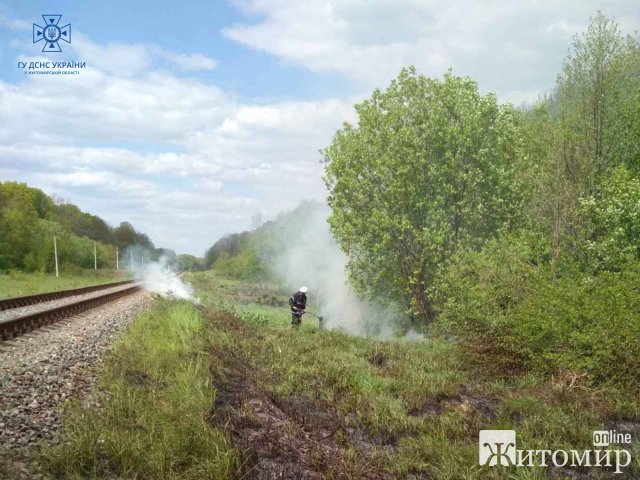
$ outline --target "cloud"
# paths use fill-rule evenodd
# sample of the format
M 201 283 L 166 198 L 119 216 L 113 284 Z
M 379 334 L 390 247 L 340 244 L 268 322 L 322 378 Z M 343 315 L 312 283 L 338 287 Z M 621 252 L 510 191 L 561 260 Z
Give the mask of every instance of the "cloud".
M 245 15 L 260 19 L 253 23 L 239 23 L 222 31 L 229 38 L 248 47 L 268 53 L 316 72 L 337 72 L 369 88 L 386 86 L 402 67 L 411 64 L 430 76 L 439 76 L 450 66 L 456 74 L 469 75 L 477 79 L 484 90 L 495 91 L 501 97 L 519 102 L 533 99 L 532 90 L 541 93 L 552 86 L 573 35 L 586 27 L 590 16 L 600 9 L 607 15 L 614 15 L 629 34 L 640 24 L 640 12 L 633 0 L 606 1 L 602 0 L 574 1 L 498 2 L 467 0 L 446 3 L 431 1 L 405 0 L 383 0 L 374 2 L 359 0 L 289 2 L 284 0 L 239 0 L 234 3 Z
M 68 56 L 88 63 L 79 76 L 27 76 L 14 83 L 0 82 L 0 177 L 24 181 L 67 199 L 113 223 L 127 220 L 150 235 L 156 244 L 199 255 L 221 235 L 248 228 L 252 214 L 260 210 L 266 219 L 295 206 L 302 198 L 325 198 L 319 149 L 327 145 L 342 122 L 356 119 L 352 106 L 360 97 L 273 101 L 243 99 L 192 73 L 217 69 L 216 60 L 196 52 L 173 52 L 157 46 L 122 42 L 97 43 L 76 30 Z M 430 1 L 390 1 L 366 2 L 362 0 L 289 2 L 284 0 L 238 0 L 238 9 L 258 21 L 230 26 L 223 34 L 237 42 L 316 72 L 336 72 L 354 81 L 367 96 L 372 86 L 384 86 L 404 65 L 416 64 L 423 73 L 439 76 L 446 68 L 478 78 L 483 89 L 497 91 L 501 98 L 516 102 L 534 100 L 541 91 L 552 85 L 573 33 L 583 28 L 599 2 L 529 2 L 522 4 L 464 1 L 446 5 Z M 638 13 L 631 2 L 618 0 L 611 4 L 621 25 L 638 25 Z M 19 61 L 36 61 L 36 57 L 20 56 Z M 3 17 L 1 23 L 21 28 Z
M 221 235 L 248 228 L 252 214 L 260 210 L 266 219 L 296 205 L 301 198 L 321 198 L 325 195 L 318 149 L 326 145 L 342 121 L 353 116 L 350 100 L 292 101 L 255 104 L 241 100 L 210 83 L 181 75 L 181 69 L 165 70 L 163 62 L 183 62 L 185 69 L 210 68 L 216 66 L 200 54 L 169 55 L 144 45 L 117 43 L 99 45 L 79 33 L 74 57 L 87 62 L 87 67 L 79 76 L 27 77 L 17 83 L 0 82 L 0 172 L 3 177 L 23 181 L 69 200 L 113 223 L 127 220 L 150 235 L 156 244 L 200 255 Z M 35 61 L 36 57 L 21 57 L 19 61 Z M 186 236 L 188 245 L 176 240 Z
M 81 33 L 74 32 L 73 41 L 69 47 L 79 58 L 88 63 L 90 67 L 95 66 L 104 72 L 124 77 L 132 77 L 149 69 L 153 63 L 153 50 L 145 45 L 119 42 L 111 42 L 104 44 L 98 44 L 93 42 L 86 36 Z
M 217 65 L 217 61 L 207 56 L 200 54 L 190 54 L 190 55 L 170 53 L 163 53 L 164 57 L 172 63 L 176 67 L 184 71 L 200 71 L 198 70 L 209 71 L 215 69 Z
M 226 110 L 233 107 L 233 101 L 217 87 L 166 73 L 156 71 L 122 72 L 110 63 L 103 69 L 102 62 L 93 64 L 87 60 L 88 69 L 75 78 L 64 76 L 30 79 L 18 86 L 6 83 L 0 84 L 3 109 L 0 113 L 0 119 L 29 134 L 44 133 L 48 136 L 80 142 L 122 141 L 158 141 L 162 143 L 181 143 L 188 133 L 203 130 L 226 114 Z M 140 58 L 133 68 L 141 68 L 146 62 Z M 32 57 L 20 57 L 19 61 L 32 61 Z M 135 54 L 128 54 L 129 58 L 136 58 Z
M 105 44 L 99 44 L 94 42 L 88 37 L 80 32 L 74 32 L 73 42 L 68 46 L 76 55 L 91 66 L 97 66 L 101 71 L 122 77 L 129 78 L 145 72 L 166 68 L 170 70 L 177 69 L 185 72 L 210 71 L 216 68 L 217 60 L 202 54 L 196 53 L 191 54 L 177 53 L 154 45 L 134 44 L 123 42 L 109 42 Z

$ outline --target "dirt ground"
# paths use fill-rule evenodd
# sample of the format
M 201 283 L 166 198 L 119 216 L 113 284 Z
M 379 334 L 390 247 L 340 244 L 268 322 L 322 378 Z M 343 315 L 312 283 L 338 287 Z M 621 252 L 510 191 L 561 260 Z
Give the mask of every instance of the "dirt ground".
M 389 479 L 393 478 L 374 457 L 395 447 L 373 438 L 347 418 L 343 418 L 321 400 L 302 396 L 278 399 L 263 388 L 268 379 L 268 375 L 263 368 L 251 364 L 249 359 L 236 352 L 211 352 L 224 361 L 223 373 L 214 371 L 213 378 L 217 391 L 215 403 L 212 410 L 212 423 L 227 432 L 242 456 L 242 467 L 238 473 L 238 478 L 263 480 L 270 479 Z M 231 315 L 210 312 L 210 320 L 223 323 L 225 328 L 240 335 L 244 335 L 244 326 Z

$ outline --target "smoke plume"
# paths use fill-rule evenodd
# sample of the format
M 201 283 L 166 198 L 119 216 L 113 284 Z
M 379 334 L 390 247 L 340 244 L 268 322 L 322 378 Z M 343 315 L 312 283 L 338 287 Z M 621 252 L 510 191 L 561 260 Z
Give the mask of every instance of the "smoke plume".
M 275 269 L 293 293 L 302 286 L 309 287 L 307 310 L 316 314 L 324 316 L 326 328 L 341 329 L 350 334 L 357 335 L 389 337 L 395 336 L 397 327 L 406 320 L 400 312 L 362 300 L 349 285 L 346 271 L 347 257 L 341 250 L 329 230 L 327 219 L 330 212 L 328 206 L 317 203 L 305 202 L 295 211 L 283 218 L 285 224 L 280 229 L 281 238 L 278 243 L 285 246 L 275 259 Z M 306 322 L 313 318 L 305 317 Z
M 156 261 L 149 260 L 150 254 L 142 249 L 138 247 L 134 250 L 128 250 L 125 257 L 129 260 L 125 266 L 133 273 L 135 280 L 141 283 L 143 289 L 166 298 L 183 299 L 198 302 L 193 296 L 193 288 L 188 284 L 181 280 L 173 269 L 171 259 L 163 256 Z

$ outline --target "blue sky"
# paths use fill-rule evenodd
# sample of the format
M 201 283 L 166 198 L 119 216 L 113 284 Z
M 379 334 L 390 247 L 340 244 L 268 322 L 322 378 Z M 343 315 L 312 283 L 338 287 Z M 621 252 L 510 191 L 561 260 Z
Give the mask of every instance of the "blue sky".
M 384 88 L 403 66 L 412 64 L 429 76 L 439 76 L 448 69 L 476 78 L 482 91 L 494 91 L 502 101 L 534 102 L 538 95 L 552 87 L 573 35 L 583 30 L 598 9 L 617 20 L 623 33 L 633 33 L 640 25 L 637 1 L 551 0 L 524 2 L 385 0 L 308 0 L 302 3 L 283 0 L 183 1 L 179 3 L 156 1 L 29 1 L 0 1 L 0 180 L 21 180 L 74 203 L 114 224 L 126 219 L 151 236 L 156 245 L 199 255 L 221 235 L 248 228 L 252 215 L 259 211 L 265 219 L 291 208 L 304 198 L 325 198 L 319 149 L 327 145 L 343 121 L 354 121 L 353 104 L 368 96 L 374 87 Z M 62 53 L 41 53 L 41 44 L 32 44 L 32 23 L 42 23 L 41 14 L 63 14 L 61 24 L 72 23 L 72 44 L 61 43 Z M 25 76 L 16 62 L 42 60 L 85 61 L 88 67 L 75 76 Z

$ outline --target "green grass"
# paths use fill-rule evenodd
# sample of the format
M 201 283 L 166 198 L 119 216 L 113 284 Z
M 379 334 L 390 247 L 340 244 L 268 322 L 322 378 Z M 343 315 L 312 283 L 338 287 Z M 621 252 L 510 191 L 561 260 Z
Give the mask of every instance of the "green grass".
M 52 274 L 30 273 L 15 271 L 0 274 L 0 299 L 39 293 L 78 288 L 86 286 L 95 285 L 129 279 L 131 277 L 127 272 L 123 271 L 118 272 L 111 270 L 78 270 L 77 272 L 69 273 L 61 273 L 60 277 L 56 277 Z
M 209 425 L 208 418 L 216 391 L 210 383 L 211 357 L 208 353 L 203 319 L 199 311 L 187 302 L 159 301 L 150 311 L 138 317 L 125 335 L 115 346 L 100 377 L 100 406 L 84 407 L 78 403 L 68 408 L 61 445 L 44 448 L 41 459 L 52 478 L 79 478 L 227 479 L 236 464 L 236 454 L 222 433 Z
M 323 414 L 329 412 L 330 423 L 342 425 L 330 440 L 347 452 L 345 471 L 356 471 L 363 458 L 395 478 L 420 478 L 421 474 L 435 480 L 535 480 L 563 478 L 564 473 L 545 469 L 480 467 L 477 462 L 479 429 L 516 429 L 519 449 L 589 449 L 593 430 L 608 430 L 617 418 L 640 425 L 640 401 L 610 390 L 594 391 L 558 378 L 550 379 L 531 374 L 500 377 L 491 376 L 468 363 L 461 346 L 435 335 L 420 341 L 383 341 L 349 336 L 339 331 L 320 331 L 315 320 L 306 318 L 299 330 L 290 330 L 288 306 L 272 306 L 273 298 L 286 300 L 288 294 L 274 285 L 246 284 L 205 271 L 186 275 L 207 307 L 201 312 L 188 303 L 161 301 L 149 312 L 139 317 L 113 351 L 101 376 L 101 407 L 87 408 L 77 405 L 69 409 L 62 444 L 44 451 L 45 464 L 53 478 L 135 478 L 164 479 L 229 478 L 243 461 L 224 434 L 207 419 L 215 412 L 212 377 L 222 382 L 229 375 L 249 375 L 247 383 L 257 382 L 253 392 L 263 392 L 263 401 L 278 401 L 287 406 L 298 402 Z M 640 474 L 640 445 L 634 437 L 633 466 L 626 470 L 631 476 Z
M 229 340 L 234 349 L 241 349 L 264 373 L 264 388 L 282 401 L 299 398 L 309 398 L 328 406 L 351 427 L 362 429 L 373 445 L 377 462 L 399 477 L 423 473 L 436 480 L 507 479 L 539 479 L 556 478 L 546 469 L 500 469 L 480 467 L 477 462 L 479 429 L 516 429 L 520 448 L 590 449 L 592 431 L 608 429 L 615 418 L 640 423 L 640 401 L 611 390 L 593 391 L 579 385 L 572 387 L 565 381 L 532 375 L 515 375 L 509 378 L 492 377 L 466 363 L 461 347 L 437 336 L 421 341 L 382 341 L 348 336 L 336 331 L 320 331 L 315 320 L 306 318 L 299 331 L 289 329 L 289 308 L 259 304 L 243 292 L 257 290 L 258 286 L 248 286 L 207 273 L 196 273 L 190 277 L 200 295 L 217 307 L 231 308 L 245 323 L 249 333 Z M 629 471 L 640 473 L 640 461 L 636 457 Z M 639 439 L 635 438 L 634 450 L 640 449 Z M 287 293 L 273 289 L 273 295 Z
M 204 304 L 213 305 L 221 305 L 227 308 L 236 305 L 244 305 L 253 303 L 260 304 L 275 300 L 279 300 L 285 303 L 291 293 L 276 284 L 265 282 L 251 283 L 225 277 L 215 271 L 187 272 L 184 278 L 194 286 Z

